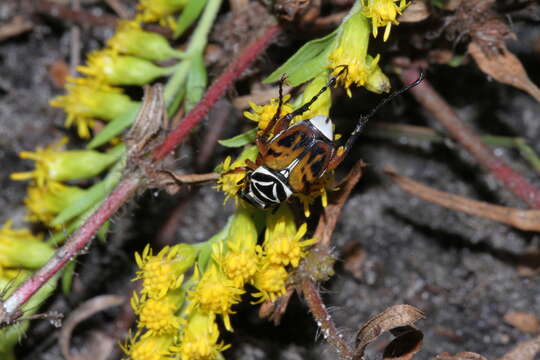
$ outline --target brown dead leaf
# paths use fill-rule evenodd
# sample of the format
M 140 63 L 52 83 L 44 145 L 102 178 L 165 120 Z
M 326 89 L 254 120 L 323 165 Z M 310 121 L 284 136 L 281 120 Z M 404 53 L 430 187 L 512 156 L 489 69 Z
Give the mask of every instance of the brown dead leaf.
M 530 340 L 519 343 L 517 346 L 507 353 L 501 358 L 498 360 L 532 360 L 539 359 L 535 357 L 540 351 L 540 336 L 537 337 Z
M 390 331 L 396 338 L 389 344 L 385 348 L 383 355 L 383 360 L 409 360 L 413 358 L 416 353 L 420 351 L 423 339 L 423 333 L 419 330 L 416 329 L 411 326 L 407 326 L 396 329 Z
M 468 51 L 476 61 L 480 69 L 486 74 L 499 82 L 513 86 L 527 92 L 540 102 L 540 90 L 529 78 L 523 66 L 517 57 L 505 48 L 501 48 L 501 54 L 493 56 L 486 56 L 479 45 L 473 41 L 468 45 Z
M 76 309 L 66 318 L 59 337 L 59 344 L 64 357 L 69 360 L 79 360 L 80 356 L 74 356 L 70 354 L 70 342 L 72 331 L 78 324 L 97 313 L 107 309 L 111 307 L 119 305 L 125 302 L 125 298 L 118 296 L 106 295 L 96 297 L 85 302 Z
M 525 312 L 513 311 L 508 311 L 504 316 L 504 321 L 514 327 L 522 331 L 522 332 L 534 334 L 540 332 L 540 323 L 538 319 L 534 314 Z
M 409 335 L 414 329 L 411 325 L 424 317 L 424 313 L 420 310 L 410 305 L 402 304 L 404 305 L 396 305 L 389 308 L 374 317 L 364 324 L 358 332 L 356 339 L 356 348 L 354 352 L 353 360 L 362 359 L 366 347 L 372 342 L 386 331 L 390 331 L 398 337 L 405 336 L 410 340 L 409 336 L 413 338 L 415 337 L 421 341 L 418 335 Z M 397 357 L 401 359 L 410 359 L 420 348 L 409 344 L 408 349 L 413 353 L 409 355 L 399 351 L 404 357 Z M 399 345 L 394 345 L 389 351 L 398 351 L 398 349 L 404 349 Z
M 428 6 L 425 1 L 421 0 L 416 0 L 404 10 L 402 15 L 397 18 L 399 22 L 409 23 L 418 22 L 424 20 L 430 16 L 430 11 Z
M 471 352 L 461 352 L 454 355 L 448 354 L 450 353 L 445 352 L 436 356 L 436 360 L 487 360 L 486 358 L 479 354 Z
M 54 86 L 58 88 L 64 88 L 65 84 L 66 84 L 66 80 L 69 75 L 69 67 L 66 62 L 62 60 L 58 60 L 53 62 L 48 68 L 48 74 Z

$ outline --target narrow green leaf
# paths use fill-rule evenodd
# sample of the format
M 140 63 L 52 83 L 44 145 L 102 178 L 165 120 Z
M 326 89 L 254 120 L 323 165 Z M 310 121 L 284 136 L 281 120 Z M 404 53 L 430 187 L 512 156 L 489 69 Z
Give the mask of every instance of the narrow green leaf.
M 191 66 L 190 71 L 188 75 L 187 82 L 187 90 L 185 98 L 185 113 L 188 113 L 195 105 L 199 103 L 203 96 L 205 92 L 207 85 L 207 74 L 202 53 L 196 53 L 191 59 Z
M 196 0 L 194 1 L 189 1 L 187 5 L 183 10 L 181 14 L 178 18 L 175 31 L 173 37 L 176 39 L 182 35 L 186 29 L 190 27 L 193 23 L 199 16 L 203 9 L 207 1 L 208 0 Z
M 339 28 L 333 32 L 322 38 L 313 40 L 305 44 L 281 66 L 277 69 L 264 80 L 264 83 L 271 83 L 279 80 L 286 73 L 288 82 L 293 86 L 297 86 L 306 81 L 310 80 L 327 67 L 329 53 L 332 49 L 332 44 Z
M 132 108 L 128 109 L 121 115 L 107 124 L 90 142 L 87 146 L 87 148 L 92 149 L 100 146 L 106 143 L 119 134 L 131 125 L 136 117 L 140 107 L 140 103 L 136 103 Z
M 59 225 L 64 224 L 83 213 L 103 200 L 112 190 L 120 180 L 125 163 L 125 157 L 117 163 L 109 172 L 107 176 L 102 181 L 95 184 L 87 190 L 85 194 L 79 197 L 76 201 L 66 208 L 61 211 L 52 222 L 52 225 Z
M 64 294 L 64 295 L 68 295 L 71 291 L 73 277 L 75 270 L 76 261 L 71 260 L 65 267 L 62 276 L 61 280 L 62 290 Z
M 228 139 L 220 140 L 218 140 L 219 144 L 226 147 L 230 148 L 234 148 L 241 147 L 250 143 L 252 143 L 255 141 L 256 137 L 257 128 L 254 128 L 243 133 Z

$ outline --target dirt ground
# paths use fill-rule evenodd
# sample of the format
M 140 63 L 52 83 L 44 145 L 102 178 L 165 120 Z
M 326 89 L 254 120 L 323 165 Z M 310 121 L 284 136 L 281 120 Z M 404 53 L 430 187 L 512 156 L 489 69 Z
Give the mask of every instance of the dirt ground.
M 413 197 L 398 188 L 382 171 L 388 167 L 438 189 L 498 204 L 526 208 L 488 174 L 457 144 L 450 142 L 436 144 L 407 138 L 383 139 L 367 134 L 358 143 L 342 168 L 343 173 L 359 158 L 368 163 L 363 177 L 348 200 L 332 239 L 337 257 L 336 275 L 322 286 L 325 301 L 343 334 L 351 338 L 362 323 L 391 305 L 408 303 L 424 311 L 427 317 L 416 324 L 424 333 L 423 349 L 415 358 L 429 359 L 442 352 L 473 351 L 491 359 L 499 358 L 518 343 L 534 336 L 509 325 L 503 317 L 511 311 L 526 312 L 540 317 L 540 275 L 531 271 L 540 267 L 540 236 L 534 232 L 519 231 L 502 224 L 452 211 Z M 32 30 L 0 43 L 0 222 L 15 218 L 15 224 L 23 224 L 24 210 L 22 202 L 26 184 L 9 180 L 10 172 L 29 170 L 31 163 L 18 159 L 17 152 L 49 144 L 53 139 L 73 133 L 62 128 L 64 113 L 48 106 L 48 100 L 63 91 L 51 81 L 50 65 L 69 56 L 69 23 L 38 13 Z M 172 214 L 180 219 L 174 237 L 176 242 L 195 242 L 207 239 L 224 225 L 233 206 L 222 207 L 223 195 L 208 186 L 173 197 L 161 192 L 146 193 L 124 208 L 116 218 L 110 239 L 105 243 L 95 242 L 86 255 L 79 257 L 73 293 L 66 295 L 59 293 L 42 306 L 44 311 L 54 309 L 67 314 L 85 300 L 101 294 L 129 295 L 134 268 L 133 252 L 141 250 L 147 242 L 153 242 Z M 540 104 L 526 93 L 491 80 L 470 61 L 463 66 L 431 65 L 426 73 L 429 81 L 478 133 L 525 138 L 536 152 L 540 154 Z M 319 335 L 316 326 L 304 303 L 295 296 L 279 327 L 258 318 L 256 308 L 248 305 L 248 296 L 233 319 L 234 332 L 224 339 L 234 346 L 224 354 L 227 359 L 334 359 L 335 355 Z M 511 26 L 518 40 L 508 42 L 509 48 L 520 58 L 534 83 L 540 84 L 540 28 L 538 20 L 517 21 Z M 60 359 L 57 332 L 47 321 L 34 322 L 18 349 L 18 360 Z M 405 95 L 381 111 L 373 121 L 428 126 L 441 130 L 440 125 L 409 95 Z M 378 96 L 359 89 L 351 99 L 340 97 L 334 118 L 339 132 L 346 133 L 356 117 L 377 102 Z M 112 333 L 115 328 L 111 324 L 122 310 L 112 310 L 86 322 L 77 329 L 72 343 L 75 347 L 97 332 Z M 205 132 L 212 124 L 213 114 L 178 153 L 177 165 L 190 171 Z M 495 148 L 496 154 L 526 176 L 535 186 L 540 186 L 540 177 L 524 162 L 515 149 Z M 105 27 L 82 26 L 81 51 L 97 48 L 113 29 Z M 297 43 L 284 40 L 270 48 L 261 67 L 276 67 L 275 58 L 285 58 L 297 48 Z M 235 134 L 246 124 L 238 110 L 231 110 L 229 129 L 222 134 L 222 139 Z M 344 268 L 353 248 L 364 255 L 357 278 Z M 0 5 L 0 24 L 14 15 L 16 1 L 3 1 Z M 218 146 L 206 166 L 209 170 L 231 152 Z M 381 343 L 369 347 L 367 359 L 381 359 Z M 103 5 L 91 4 L 86 9 L 103 11 Z M 395 87 L 400 86 L 397 78 L 390 77 Z M 399 28 L 392 30 L 400 37 Z

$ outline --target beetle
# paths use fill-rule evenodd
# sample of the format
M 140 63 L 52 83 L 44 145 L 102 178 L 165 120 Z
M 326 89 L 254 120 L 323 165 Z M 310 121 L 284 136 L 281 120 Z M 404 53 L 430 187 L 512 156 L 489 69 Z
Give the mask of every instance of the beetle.
M 321 186 L 317 183 L 327 172 L 336 168 L 344 159 L 370 118 L 374 115 L 376 111 L 390 100 L 420 83 L 424 77 L 423 71 L 417 80 L 394 93 L 384 99 L 366 115 L 361 116 L 355 128 L 343 146 L 337 146 L 334 140 L 333 124 L 329 117 L 321 115 L 290 125 L 292 120 L 306 112 L 313 103 L 326 91 L 337 82 L 338 78 L 348 70 L 344 65 L 342 70 L 334 77 L 311 99 L 293 112 L 280 117 L 280 113 L 283 100 L 282 91 L 283 78 L 280 83 L 280 91 L 278 108 L 276 113 L 267 126 L 256 139 L 256 145 L 259 151 L 256 162 L 246 161 L 247 169 L 246 177 L 242 180 L 244 184 L 240 194 L 241 198 L 257 208 L 265 209 L 271 207 L 276 206 L 285 201 L 294 193 L 309 194 L 317 186 Z

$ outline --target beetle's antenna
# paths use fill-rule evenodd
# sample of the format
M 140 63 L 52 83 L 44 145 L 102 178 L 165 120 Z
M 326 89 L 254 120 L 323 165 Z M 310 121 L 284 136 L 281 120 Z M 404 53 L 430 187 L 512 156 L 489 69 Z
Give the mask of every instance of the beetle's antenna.
M 367 123 L 369 119 L 373 117 L 376 112 L 383 106 L 396 97 L 407 91 L 412 88 L 418 85 L 424 80 L 425 76 L 423 71 L 421 71 L 419 76 L 414 82 L 391 94 L 387 97 L 378 103 L 367 115 L 362 115 L 359 120 L 354 130 L 344 146 L 346 152 L 347 152 L 361 132 Z

